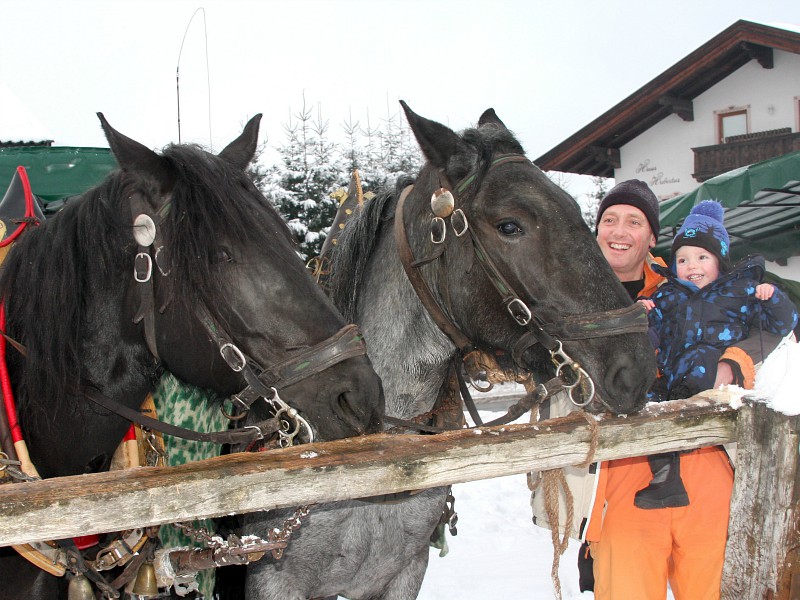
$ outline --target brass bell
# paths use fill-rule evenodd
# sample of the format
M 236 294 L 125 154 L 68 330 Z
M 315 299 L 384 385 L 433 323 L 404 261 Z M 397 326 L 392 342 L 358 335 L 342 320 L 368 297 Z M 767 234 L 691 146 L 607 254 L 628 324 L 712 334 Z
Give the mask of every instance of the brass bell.
M 145 562 L 140 567 L 137 574 L 133 587 L 131 591 L 134 595 L 146 598 L 158 596 L 158 590 L 155 570 L 153 566 L 152 562 Z
M 90 581 L 83 574 L 79 574 L 72 577 L 68 586 L 68 600 L 95 600 L 95 595 Z

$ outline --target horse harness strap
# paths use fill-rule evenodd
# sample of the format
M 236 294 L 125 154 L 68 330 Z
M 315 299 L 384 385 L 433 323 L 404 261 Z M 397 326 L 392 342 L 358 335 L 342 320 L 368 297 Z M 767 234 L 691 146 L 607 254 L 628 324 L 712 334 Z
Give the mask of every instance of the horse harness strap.
M 241 372 L 247 384 L 246 388 L 232 397 L 234 404 L 246 411 L 260 397 L 272 398 L 276 388 L 288 387 L 350 358 L 366 355 L 366 345 L 358 327 L 353 324 L 347 324 L 333 335 L 319 343 L 295 354 L 291 357 L 267 368 L 263 368 L 251 358 L 246 356 L 233 342 L 224 330 L 216 323 L 206 309 L 197 308 L 196 315 L 219 348 L 221 356 L 232 371 Z
M 409 243 L 406 230 L 404 216 L 404 209 L 405 201 L 413 189 L 413 185 L 408 185 L 401 193 L 396 206 L 394 222 L 394 234 L 400 259 L 407 276 L 412 286 L 426 311 L 441 331 L 447 335 L 461 352 L 465 355 L 474 350 L 474 345 L 453 322 L 440 306 L 418 268 L 422 263 L 415 263 L 414 255 Z
M 159 254 L 164 249 L 160 226 L 164 216 L 170 207 L 170 202 L 165 202 L 157 215 L 158 223 L 145 211 L 144 204 L 136 194 L 131 200 L 133 234 L 137 245 L 137 253 L 134 260 L 134 278 L 138 285 L 140 304 L 133 321 L 136 325 L 143 321 L 145 341 L 151 353 L 156 359 L 160 360 L 157 348 L 155 329 L 155 293 L 153 279 L 153 269 L 154 263 L 164 276 L 168 273 L 158 263 Z M 159 309 L 163 313 L 166 304 Z M 154 255 L 151 248 L 155 248 Z
M 261 439 L 266 435 L 277 432 L 280 426 L 278 419 L 269 419 L 254 426 L 241 429 L 212 432 L 199 432 L 167 423 L 143 414 L 139 410 L 128 407 L 108 397 L 94 389 L 84 387 L 81 393 L 87 398 L 99 405 L 123 418 L 146 428 L 161 432 L 163 434 L 195 441 L 222 444 L 244 444 Z

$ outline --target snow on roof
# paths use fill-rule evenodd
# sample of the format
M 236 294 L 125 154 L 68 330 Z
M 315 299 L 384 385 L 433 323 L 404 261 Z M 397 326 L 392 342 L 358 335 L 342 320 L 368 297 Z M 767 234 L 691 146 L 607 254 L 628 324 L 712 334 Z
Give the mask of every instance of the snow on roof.
M 52 141 L 53 137 L 47 129 L 30 111 L 3 81 L 0 81 L 0 142 L 37 142 Z

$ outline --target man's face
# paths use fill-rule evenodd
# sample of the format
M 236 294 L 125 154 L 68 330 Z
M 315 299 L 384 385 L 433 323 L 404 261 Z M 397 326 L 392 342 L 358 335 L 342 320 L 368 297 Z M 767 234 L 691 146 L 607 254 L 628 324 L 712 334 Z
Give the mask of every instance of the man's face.
M 604 211 L 597 227 L 598 231 L 597 240 L 606 259 L 619 279 L 624 282 L 639 280 L 642 276 L 645 259 L 650 249 L 655 246 L 655 239 L 644 213 L 639 209 L 630 205 L 618 204 L 611 206 Z

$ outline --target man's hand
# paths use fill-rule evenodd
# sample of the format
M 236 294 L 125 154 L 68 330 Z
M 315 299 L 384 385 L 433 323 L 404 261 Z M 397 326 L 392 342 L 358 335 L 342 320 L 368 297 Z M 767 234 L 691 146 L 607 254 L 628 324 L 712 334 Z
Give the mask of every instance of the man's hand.
M 655 304 L 653 300 L 649 299 L 641 299 L 636 301 L 640 304 L 643 305 L 648 312 L 654 308 Z

